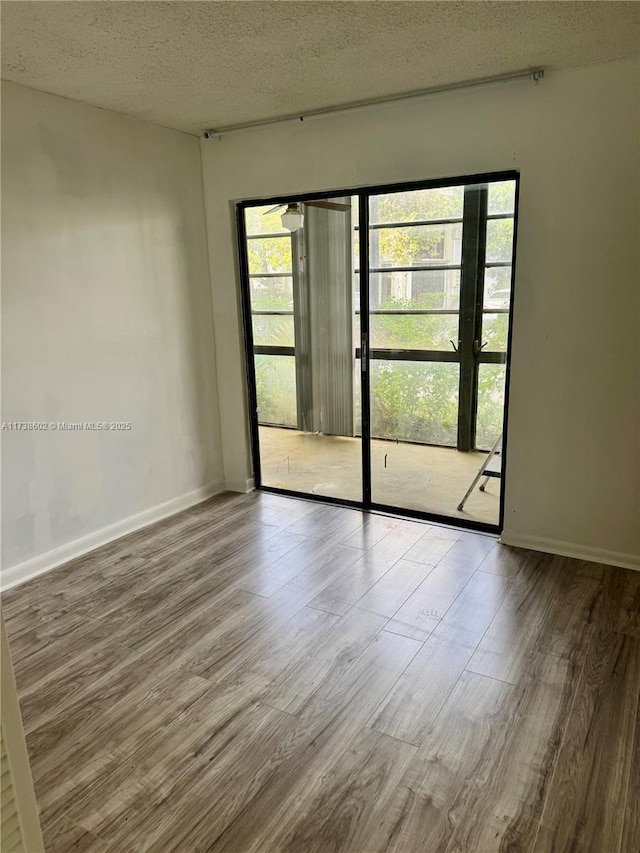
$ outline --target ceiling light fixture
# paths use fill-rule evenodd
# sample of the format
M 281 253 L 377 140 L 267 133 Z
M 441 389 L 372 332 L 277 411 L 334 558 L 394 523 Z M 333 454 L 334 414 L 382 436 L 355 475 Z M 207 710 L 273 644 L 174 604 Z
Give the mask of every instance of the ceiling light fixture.
M 296 203 L 290 203 L 281 217 L 282 226 L 291 232 L 296 231 L 303 227 L 304 216 L 298 204 Z

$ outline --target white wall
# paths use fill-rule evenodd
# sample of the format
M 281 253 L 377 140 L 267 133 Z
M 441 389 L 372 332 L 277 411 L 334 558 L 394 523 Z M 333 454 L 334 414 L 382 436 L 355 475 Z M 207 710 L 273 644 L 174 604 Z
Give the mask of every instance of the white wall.
M 129 421 L 130 432 L 3 432 L 3 549 L 5 569 L 41 557 L 41 562 L 73 553 L 73 543 L 97 544 L 103 532 L 122 533 L 133 516 L 145 521 L 223 485 L 209 280 L 199 144 L 195 137 L 10 84 L 2 84 L 2 243 L 3 421 Z
M 505 527 L 504 540 L 635 565 L 640 551 L 638 342 L 639 334 L 639 67 L 638 62 L 622 62 L 551 74 L 539 85 L 523 83 L 433 97 L 418 104 L 393 105 L 374 111 L 254 131 L 202 142 L 203 162 L 214 305 L 223 455 L 228 480 L 242 482 L 250 473 L 240 314 L 231 200 L 517 168 L 521 173 L 520 231 L 517 263 Z

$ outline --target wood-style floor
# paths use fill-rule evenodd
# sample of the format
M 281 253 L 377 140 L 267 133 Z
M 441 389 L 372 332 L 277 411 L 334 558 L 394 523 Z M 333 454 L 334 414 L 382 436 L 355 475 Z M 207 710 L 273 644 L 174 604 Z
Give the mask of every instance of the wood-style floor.
M 220 496 L 11 591 L 2 598 L 48 851 L 194 851 L 318 853 L 490 853 L 494 851 L 636 853 L 640 850 L 640 573 L 503 547 L 490 537 L 260 493 Z

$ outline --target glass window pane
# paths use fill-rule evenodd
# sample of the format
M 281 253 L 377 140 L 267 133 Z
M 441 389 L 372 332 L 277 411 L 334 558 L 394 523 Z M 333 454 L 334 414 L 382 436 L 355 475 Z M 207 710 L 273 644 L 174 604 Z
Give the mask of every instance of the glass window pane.
M 372 359 L 370 363 L 371 403 L 371 428 L 373 437 L 451 446 L 456 446 L 459 379 L 459 365 L 455 363 L 415 362 L 402 362 Z
M 360 311 L 360 277 L 359 273 L 354 273 L 353 282 L 353 307 L 354 311 Z
M 513 218 L 508 219 L 490 220 L 487 223 L 487 235 L 486 258 L 486 263 L 501 261 L 511 261 L 512 257 L 513 227 Z
M 353 313 L 353 319 L 352 326 L 352 341 L 354 352 L 354 358 L 355 356 L 355 350 L 360 348 L 361 344 L 361 336 L 360 332 L 361 328 L 361 321 L 360 314 Z
M 245 211 L 245 225 L 247 235 L 269 234 L 282 233 L 287 236 L 290 233 L 282 226 L 281 217 L 285 209 L 285 207 L 268 214 L 267 211 L 272 210 L 274 205 L 270 205 L 246 208 Z
M 254 344 L 257 346 L 294 346 L 294 320 L 293 315 L 253 315 L 253 330 Z
M 478 393 L 478 402 L 476 426 L 476 445 L 478 449 L 490 450 L 500 434 L 503 428 L 504 393 L 506 370 L 505 365 L 485 364 L 479 364 Z
M 372 314 L 370 318 L 371 347 L 382 349 L 401 349 L 452 350 L 451 339 L 457 345 L 459 334 L 459 315 L 388 315 Z
M 370 224 L 396 222 L 405 222 L 449 218 L 462 218 L 464 195 L 464 186 L 459 186 L 385 194 L 372 196 L 370 200 Z
M 378 266 L 401 266 L 461 264 L 462 227 L 460 223 L 447 225 L 414 226 L 380 229 L 373 229 L 370 233 L 370 266 L 374 268 Z
M 259 423 L 297 426 L 295 356 L 255 355 L 256 385 Z
M 264 273 L 274 273 L 291 274 L 292 265 L 291 246 L 291 240 L 290 236 L 247 240 L 247 248 L 249 263 L 249 273 L 252 275 Z
M 510 265 L 507 267 L 496 267 L 485 269 L 483 305 L 484 309 L 509 308 L 510 304 L 511 280 L 512 269 Z
M 277 277 L 259 278 L 254 277 L 250 278 L 251 305 L 253 310 L 293 310 L 293 282 L 292 277 Z
M 361 359 L 355 359 L 354 364 L 354 435 L 361 436 L 362 419 L 361 404 Z
M 358 227 L 359 223 L 359 196 L 352 196 L 349 200 L 351 204 L 351 223 L 353 228 Z
M 510 213 L 514 212 L 515 206 L 515 180 L 493 182 L 488 184 L 488 214 Z
M 380 308 L 459 309 L 460 293 L 460 270 L 413 270 L 402 272 L 370 273 L 370 309 Z
M 487 345 L 484 351 L 497 351 L 502 352 L 506 351 L 507 345 L 509 315 L 506 313 L 497 314 L 491 313 L 483 313 L 482 330 L 482 343 Z

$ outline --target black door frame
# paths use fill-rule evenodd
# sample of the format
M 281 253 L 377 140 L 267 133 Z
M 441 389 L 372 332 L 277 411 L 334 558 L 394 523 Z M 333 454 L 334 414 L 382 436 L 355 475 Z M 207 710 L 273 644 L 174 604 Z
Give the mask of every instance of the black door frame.
M 514 169 L 495 172 L 389 184 L 360 186 L 333 190 L 245 199 L 236 203 L 236 226 L 245 353 L 245 364 L 252 459 L 255 487 L 268 492 L 369 511 L 375 511 L 446 524 L 461 528 L 494 534 L 502 531 L 504 522 L 505 484 L 508 443 L 508 425 L 514 296 L 517 249 L 520 173 Z M 506 180 L 515 181 L 514 220 L 510 286 L 511 290 L 506 356 L 497 358 L 495 353 L 474 352 L 476 336 L 464 335 L 463 321 L 470 319 L 471 305 L 460 305 L 460 346 L 467 349 L 461 355 L 425 352 L 421 359 L 460 362 L 460 386 L 462 390 L 463 359 L 477 373 L 479 363 L 505 363 L 505 393 L 503 419 L 502 472 L 498 525 L 467 519 L 372 502 L 370 405 L 370 385 L 368 379 L 372 354 L 369 345 L 369 239 L 361 239 L 359 247 L 361 342 L 356 354 L 361 360 L 361 429 L 363 498 L 360 502 L 262 485 L 254 355 L 260 348 L 254 347 L 246 232 L 244 210 L 249 207 L 357 196 L 359 208 L 359 226 L 362 233 L 369 235 L 369 195 L 463 185 L 468 187 Z M 478 228 L 486 227 L 486 192 L 468 200 L 465 188 L 465 202 L 478 205 Z M 477 280 L 483 281 L 478 271 L 484 266 L 484 238 L 479 252 L 474 246 Z M 464 404 L 470 418 L 469 429 L 474 430 L 475 419 L 471 414 L 475 409 L 475 400 L 469 400 Z M 476 316 L 473 326 L 477 335 L 482 319 Z M 386 351 L 376 351 L 375 356 L 390 357 Z M 473 306 L 473 314 L 478 311 L 476 299 Z

